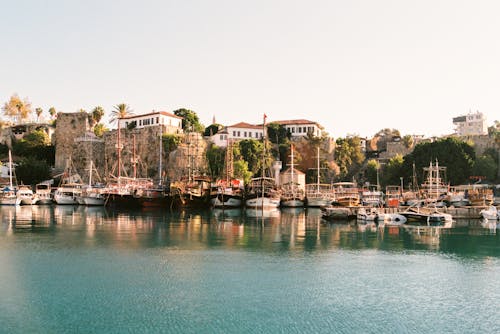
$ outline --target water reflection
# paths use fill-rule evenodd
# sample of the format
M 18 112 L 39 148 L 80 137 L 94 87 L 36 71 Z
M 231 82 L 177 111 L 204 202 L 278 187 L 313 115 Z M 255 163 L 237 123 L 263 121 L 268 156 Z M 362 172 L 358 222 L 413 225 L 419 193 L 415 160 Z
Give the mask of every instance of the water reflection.
M 373 224 L 358 224 L 354 221 L 330 223 L 323 220 L 319 209 L 286 209 L 263 213 L 257 210 L 168 211 L 155 210 L 145 211 L 116 211 L 101 207 L 63 206 L 6 206 L 0 208 L 0 216 L 2 224 L 1 234 L 5 236 L 16 236 L 21 232 L 42 233 L 50 233 L 54 236 L 50 240 L 57 246 L 66 248 L 69 243 L 73 247 L 87 246 L 126 249 L 158 247 L 171 247 L 179 249 L 207 249 L 215 247 L 230 249 L 244 249 L 256 251 L 305 251 L 309 252 L 343 248 L 356 250 L 375 249 L 386 251 L 419 250 L 450 252 L 460 254 L 486 253 L 495 256 L 500 255 L 499 226 L 498 222 L 478 221 L 458 221 L 453 228 L 436 227 L 392 226 L 384 226 Z

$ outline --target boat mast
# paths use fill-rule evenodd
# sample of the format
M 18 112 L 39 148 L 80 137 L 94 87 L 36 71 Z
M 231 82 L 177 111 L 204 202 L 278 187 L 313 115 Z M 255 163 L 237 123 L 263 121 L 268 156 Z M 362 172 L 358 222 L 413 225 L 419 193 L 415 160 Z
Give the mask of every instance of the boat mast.
M 133 162 L 133 179 L 136 179 L 137 175 L 137 166 L 136 149 L 136 138 L 134 133 L 133 136 Z
M 317 192 L 319 192 L 320 186 L 320 149 L 318 145 L 317 150 Z
M 11 150 L 9 150 L 9 182 L 11 190 L 12 190 L 13 186 L 12 173 L 12 159 Z
M 266 146 L 266 130 L 265 132 L 266 124 L 266 120 L 267 116 L 268 115 L 264 114 L 263 119 L 263 153 L 262 160 L 261 177 L 262 175 L 261 183 L 262 181 L 261 188 L 261 197 L 262 209 L 264 209 L 264 196 L 265 188 L 264 190 L 265 184 L 264 180 L 265 174 L 264 170 L 265 166 Z
M 118 179 L 118 186 L 120 186 L 121 174 L 121 151 L 120 134 L 121 130 L 120 127 L 120 118 L 118 118 L 118 125 L 117 142 L 117 146 L 116 144 L 117 150 L 117 163 L 118 175 L 117 173 Z
M 159 168 L 158 172 L 159 178 L 159 185 L 162 185 L 162 132 L 160 129 L 159 144 Z

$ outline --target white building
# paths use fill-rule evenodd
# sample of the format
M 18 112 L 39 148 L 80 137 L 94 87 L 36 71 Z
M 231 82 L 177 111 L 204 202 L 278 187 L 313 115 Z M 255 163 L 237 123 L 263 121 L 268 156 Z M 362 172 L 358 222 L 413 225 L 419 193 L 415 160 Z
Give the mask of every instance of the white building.
M 226 148 L 228 141 L 237 141 L 247 139 L 251 139 L 258 140 L 262 138 L 264 131 L 262 125 L 253 125 L 245 122 L 242 122 L 226 127 L 211 137 L 211 141 L 217 146 Z
M 309 133 L 317 137 L 321 137 L 323 132 L 323 127 L 316 122 L 311 121 L 303 119 L 293 120 L 274 121 L 271 123 L 276 123 L 284 126 L 287 131 L 291 134 L 291 138 L 305 137 Z
M 162 111 L 139 115 L 134 115 L 124 118 L 120 119 L 120 128 L 128 128 L 131 124 L 135 124 L 135 128 L 142 128 L 154 126 L 164 126 L 166 130 L 166 133 L 182 133 L 182 118 L 172 113 Z
M 486 117 L 480 112 L 472 113 L 470 112 L 466 115 L 453 118 L 453 123 L 455 126 L 455 133 L 459 136 L 484 135 L 488 134 L 488 129 L 486 121 Z

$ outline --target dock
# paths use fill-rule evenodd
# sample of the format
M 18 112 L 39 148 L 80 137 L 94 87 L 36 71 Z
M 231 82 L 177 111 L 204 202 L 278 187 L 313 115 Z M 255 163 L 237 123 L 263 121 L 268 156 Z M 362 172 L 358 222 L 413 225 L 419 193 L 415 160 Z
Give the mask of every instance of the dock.
M 482 219 L 480 211 L 488 208 L 488 206 L 467 206 L 465 207 L 438 207 L 437 211 L 441 213 L 446 213 L 452 215 L 453 219 Z M 357 216 L 358 210 L 362 208 L 367 209 L 368 207 L 361 206 L 343 207 L 338 206 L 331 209 L 335 210 L 337 208 L 342 211 L 342 215 L 341 213 L 342 218 L 354 218 Z M 377 208 L 379 213 L 390 214 L 398 213 L 404 211 L 408 209 L 408 207 L 402 206 L 401 207 Z

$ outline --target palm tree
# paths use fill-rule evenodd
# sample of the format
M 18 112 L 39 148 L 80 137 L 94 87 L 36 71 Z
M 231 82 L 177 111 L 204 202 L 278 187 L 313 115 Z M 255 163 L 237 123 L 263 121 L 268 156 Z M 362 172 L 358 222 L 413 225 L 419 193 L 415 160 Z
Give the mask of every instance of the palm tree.
M 42 108 L 38 107 L 36 109 L 35 107 L 35 112 L 37 116 L 37 122 L 39 122 L 40 115 L 42 114 L 43 110 Z
M 124 118 L 128 116 L 133 115 L 133 112 L 128 105 L 124 103 L 121 103 L 114 106 L 114 110 L 111 111 L 112 116 L 110 120 L 111 124 L 117 121 L 122 118 Z
M 4 104 L 3 109 L 7 117 L 12 117 L 16 123 L 27 119 L 29 115 L 32 111 L 31 107 L 31 103 L 26 97 L 23 101 L 17 94 L 11 96 L 9 101 Z
M 96 106 L 92 111 L 91 117 L 92 116 L 93 123 L 95 124 L 99 123 L 102 118 L 104 115 L 104 109 L 100 106 Z
M 50 107 L 48 111 L 52 119 L 53 117 L 54 119 L 54 115 L 55 116 L 57 112 L 55 108 L 54 107 Z

